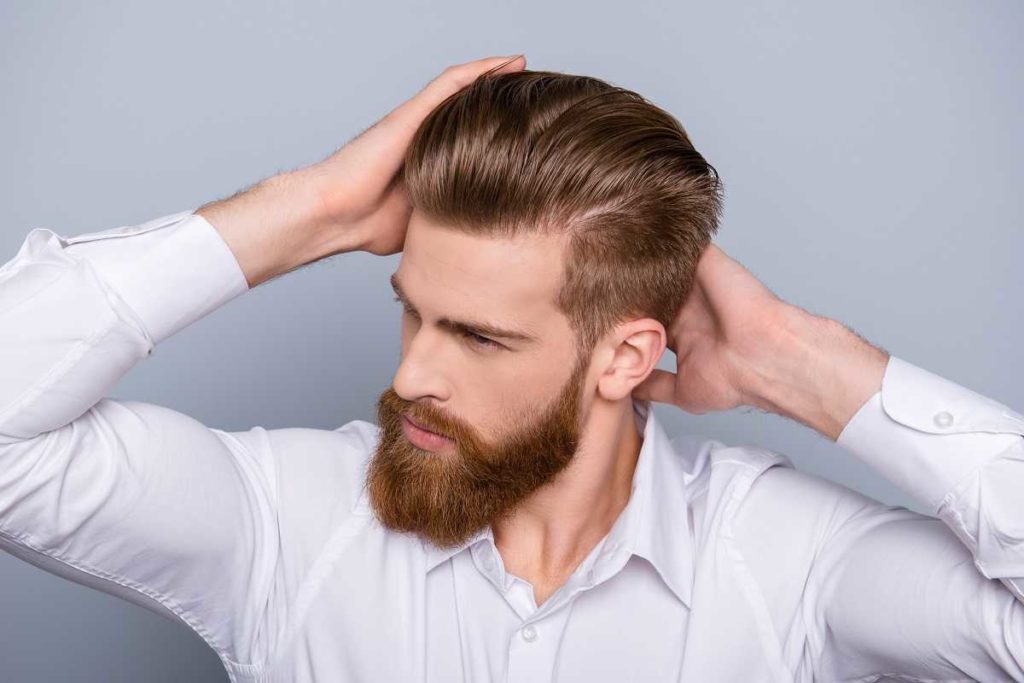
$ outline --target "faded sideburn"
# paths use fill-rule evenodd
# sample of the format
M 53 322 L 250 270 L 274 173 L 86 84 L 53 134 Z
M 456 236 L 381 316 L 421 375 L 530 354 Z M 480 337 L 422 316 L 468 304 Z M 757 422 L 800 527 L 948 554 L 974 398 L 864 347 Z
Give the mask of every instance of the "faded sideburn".
M 539 232 L 564 234 L 567 246 L 564 278 L 556 302 L 577 334 L 579 350 L 586 354 L 614 324 L 643 316 L 658 320 L 667 329 L 692 286 L 697 261 L 719 226 L 723 196 L 722 183 L 715 169 L 696 151 L 680 122 L 636 93 L 588 76 L 526 70 L 507 74 L 486 73 L 432 110 L 417 131 L 404 160 L 403 176 L 412 206 L 431 220 L 472 234 L 506 236 Z

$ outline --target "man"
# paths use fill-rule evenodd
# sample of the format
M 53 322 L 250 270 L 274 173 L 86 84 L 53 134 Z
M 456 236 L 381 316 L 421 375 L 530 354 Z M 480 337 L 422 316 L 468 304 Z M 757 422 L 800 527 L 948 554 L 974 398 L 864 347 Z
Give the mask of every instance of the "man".
M 278 176 L 224 201 L 136 226 L 71 237 L 35 229 L 0 278 L 0 546 L 47 570 L 133 601 L 189 625 L 213 648 L 234 681 L 670 680 L 725 681 L 1024 680 L 1024 415 L 875 348 L 840 324 L 784 303 L 709 241 L 718 214 L 715 176 L 673 121 L 638 99 L 592 80 L 530 79 L 521 57 L 485 59 L 453 67 L 322 163 Z M 250 288 L 321 258 L 356 250 L 403 256 L 391 283 L 402 306 L 402 363 L 378 404 L 379 425 L 354 420 L 333 431 L 301 428 L 224 432 L 157 405 L 103 398 L 110 387 L 161 341 Z M 680 436 L 670 441 L 649 408 L 658 400 L 698 414 L 748 404 L 798 420 L 844 446 L 925 503 L 938 519 L 890 506 L 792 468 L 780 453 Z M 540 217 L 527 233 L 498 219 L 534 206 L 508 200 L 527 185 L 538 196 L 560 181 L 583 189 L 599 166 L 602 189 L 668 182 L 658 202 L 582 203 Z M 565 115 L 537 128 L 500 117 L 533 97 Z M 654 368 L 666 346 L 678 356 L 676 374 Z M 637 211 L 650 211 L 668 228 L 655 235 Z M 476 116 L 474 96 L 496 105 L 491 116 Z M 637 167 L 651 171 L 642 183 L 629 183 Z M 670 311 L 657 303 L 683 292 Z M 474 138 L 455 125 L 480 126 Z

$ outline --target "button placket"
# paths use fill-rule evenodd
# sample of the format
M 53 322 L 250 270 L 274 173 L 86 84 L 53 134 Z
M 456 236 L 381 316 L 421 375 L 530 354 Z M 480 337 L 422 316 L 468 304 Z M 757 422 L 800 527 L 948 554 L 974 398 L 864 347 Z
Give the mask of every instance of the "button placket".
M 550 680 L 558 655 L 558 634 L 564 626 L 564 621 L 567 611 L 561 611 L 560 616 L 545 617 L 539 620 L 535 615 L 521 622 L 518 628 L 509 634 L 510 638 L 508 646 L 508 683 L 534 683 L 541 680 Z

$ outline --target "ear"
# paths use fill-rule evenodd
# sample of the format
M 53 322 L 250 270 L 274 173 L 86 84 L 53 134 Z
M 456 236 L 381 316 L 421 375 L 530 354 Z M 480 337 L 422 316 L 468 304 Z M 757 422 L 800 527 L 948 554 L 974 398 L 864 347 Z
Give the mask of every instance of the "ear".
M 612 359 L 598 379 L 597 390 L 601 397 L 609 401 L 616 401 L 630 396 L 633 388 L 639 384 L 654 370 L 666 347 L 667 335 L 662 324 L 652 318 L 643 318 L 620 324 L 611 335 Z

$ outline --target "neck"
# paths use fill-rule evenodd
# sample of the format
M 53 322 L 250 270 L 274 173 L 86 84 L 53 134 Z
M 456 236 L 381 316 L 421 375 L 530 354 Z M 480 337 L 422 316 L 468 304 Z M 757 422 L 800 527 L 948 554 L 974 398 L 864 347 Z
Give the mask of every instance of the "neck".
M 580 446 L 572 463 L 555 480 L 536 491 L 509 516 L 493 525 L 495 543 L 508 569 L 519 576 L 559 577 L 571 573 L 611 528 L 630 499 L 632 480 L 642 443 L 642 434 L 637 430 L 631 398 L 611 404 L 598 398 L 592 405 L 581 434 Z

